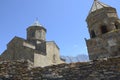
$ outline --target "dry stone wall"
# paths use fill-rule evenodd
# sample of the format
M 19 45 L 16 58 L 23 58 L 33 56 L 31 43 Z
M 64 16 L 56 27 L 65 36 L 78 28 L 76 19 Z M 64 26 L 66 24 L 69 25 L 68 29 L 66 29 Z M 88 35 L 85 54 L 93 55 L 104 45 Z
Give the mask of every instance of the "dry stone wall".
M 120 80 L 120 57 L 116 58 L 111 58 L 104 60 L 96 60 L 88 62 L 79 63 L 63 64 L 55 65 L 42 68 L 40 67 L 31 67 L 34 65 L 29 61 L 22 60 L 14 61 L 1 61 L 0 64 L 0 80 Z

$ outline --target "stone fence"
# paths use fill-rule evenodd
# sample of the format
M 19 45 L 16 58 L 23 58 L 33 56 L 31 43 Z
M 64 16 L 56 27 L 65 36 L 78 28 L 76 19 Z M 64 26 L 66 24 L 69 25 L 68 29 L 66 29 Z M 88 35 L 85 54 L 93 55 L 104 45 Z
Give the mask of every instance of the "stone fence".
M 0 80 L 120 80 L 120 59 L 119 57 L 117 58 L 111 58 L 104 60 L 96 60 L 89 62 L 78 63 L 64 64 L 55 65 L 42 68 L 40 67 L 32 67 L 33 64 L 29 61 L 22 60 L 16 61 L 1 61 L 0 64 Z

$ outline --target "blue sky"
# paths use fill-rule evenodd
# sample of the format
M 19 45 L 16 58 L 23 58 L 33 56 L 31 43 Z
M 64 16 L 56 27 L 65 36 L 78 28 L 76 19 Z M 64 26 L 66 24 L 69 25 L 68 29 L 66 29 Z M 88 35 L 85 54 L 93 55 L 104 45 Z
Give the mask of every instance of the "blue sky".
M 18 36 L 26 39 L 26 28 L 33 24 L 37 16 L 39 21 L 47 30 L 47 37 L 46 35 L 47 41 L 49 41 L 54 40 L 58 45 L 59 46 L 61 55 L 70 56 L 75 56 L 81 54 L 88 54 L 87 51 L 86 44 L 84 38 L 90 39 L 89 38 L 88 30 L 87 28 L 87 24 L 85 20 L 92 5 L 93 1 L 94 0 L 0 0 L 0 43 L 0 53 L 2 53 L 6 48 L 7 43 L 15 36 Z M 118 0 L 101 0 L 101 2 L 103 2 L 111 6 L 116 8 L 119 16 L 120 16 L 120 1 Z

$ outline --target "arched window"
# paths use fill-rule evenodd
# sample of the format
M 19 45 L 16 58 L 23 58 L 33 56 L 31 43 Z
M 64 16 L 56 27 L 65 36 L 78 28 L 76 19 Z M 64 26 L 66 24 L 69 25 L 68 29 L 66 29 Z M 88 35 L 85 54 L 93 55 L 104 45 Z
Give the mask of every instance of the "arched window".
M 35 32 L 31 31 L 31 37 L 34 37 L 35 36 Z
M 118 26 L 116 22 L 115 24 L 115 28 L 118 29 Z
M 96 36 L 94 31 L 92 29 L 91 34 L 91 38 L 95 38 Z
M 54 53 L 53 58 L 53 63 L 56 63 L 56 55 Z
M 108 32 L 107 28 L 108 27 L 104 25 L 102 26 L 101 27 L 101 33 L 104 34 Z

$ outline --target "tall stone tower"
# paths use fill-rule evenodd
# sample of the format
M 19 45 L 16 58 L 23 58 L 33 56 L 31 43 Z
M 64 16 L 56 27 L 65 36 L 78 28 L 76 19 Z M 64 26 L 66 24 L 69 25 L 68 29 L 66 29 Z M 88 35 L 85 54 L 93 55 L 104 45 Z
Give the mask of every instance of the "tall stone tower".
M 43 53 L 46 54 L 46 29 L 41 25 L 40 24 L 37 20 L 36 20 L 34 24 L 27 28 L 27 40 L 31 42 L 35 45 L 36 45 L 36 50 L 38 50 Z
M 87 17 L 86 21 L 87 21 L 89 33 L 90 35 L 90 39 L 86 40 L 86 42 L 88 50 L 90 60 L 93 60 L 98 59 L 111 57 L 120 56 L 120 19 L 119 19 L 117 14 L 116 9 L 97 0 L 94 0 L 94 2 L 88 16 Z
M 27 40 L 34 41 L 38 41 L 36 40 L 41 41 L 45 41 L 46 39 L 45 40 L 46 36 L 46 30 L 43 26 L 42 28 L 42 24 L 41 26 L 37 20 L 36 20 L 34 24 L 27 28 Z

